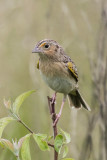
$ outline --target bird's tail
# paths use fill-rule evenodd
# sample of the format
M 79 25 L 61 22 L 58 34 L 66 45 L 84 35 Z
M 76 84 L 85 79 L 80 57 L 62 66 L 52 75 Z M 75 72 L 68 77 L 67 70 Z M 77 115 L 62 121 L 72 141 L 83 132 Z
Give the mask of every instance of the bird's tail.
M 90 111 L 91 111 L 90 107 L 89 106 L 86 102 L 81 95 L 78 90 L 76 90 L 76 94 L 74 96 L 72 93 L 68 94 L 69 99 L 70 103 L 70 106 L 77 108 L 80 108 L 81 106 L 81 105 L 86 109 Z

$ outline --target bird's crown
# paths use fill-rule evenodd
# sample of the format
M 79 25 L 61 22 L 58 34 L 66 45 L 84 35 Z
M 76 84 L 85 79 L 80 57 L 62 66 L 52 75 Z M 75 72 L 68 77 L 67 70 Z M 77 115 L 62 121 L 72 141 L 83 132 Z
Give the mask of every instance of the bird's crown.
M 42 47 L 46 45 L 46 44 L 50 44 L 59 45 L 55 40 L 45 39 L 40 41 L 39 41 L 36 46 L 38 47 Z

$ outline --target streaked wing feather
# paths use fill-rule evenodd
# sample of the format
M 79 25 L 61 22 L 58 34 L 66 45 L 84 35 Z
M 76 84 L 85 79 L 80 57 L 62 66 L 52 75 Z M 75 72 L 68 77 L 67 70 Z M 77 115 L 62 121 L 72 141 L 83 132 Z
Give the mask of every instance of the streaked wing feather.
M 64 62 L 66 66 L 76 80 L 78 83 L 78 74 L 76 66 L 73 61 L 72 61 L 70 57 L 68 57 L 65 53 L 64 58 Z
M 76 64 L 71 63 L 73 62 L 69 62 L 66 64 L 68 68 L 73 75 L 76 80 L 77 82 L 78 80 L 78 76 L 77 69 L 75 65 Z

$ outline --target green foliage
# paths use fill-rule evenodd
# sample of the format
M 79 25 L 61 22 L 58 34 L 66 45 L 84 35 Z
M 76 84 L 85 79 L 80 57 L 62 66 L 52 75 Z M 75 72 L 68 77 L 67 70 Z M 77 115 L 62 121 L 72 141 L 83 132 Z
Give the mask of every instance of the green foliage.
M 14 118 L 10 117 L 7 117 L 0 119 L 0 138 L 1 138 L 4 128 L 6 127 L 8 123 L 14 120 Z
M 33 93 L 35 92 L 35 90 L 31 90 L 31 91 L 26 92 L 22 94 L 16 98 L 13 104 L 13 111 L 17 116 L 18 114 L 18 112 L 21 106 L 25 99 Z
M 9 112 L 10 113 L 10 117 L 7 117 L 0 119 L 0 138 L 1 138 L 2 134 L 4 129 L 8 123 L 14 120 L 16 120 L 20 122 L 21 121 L 19 117 L 18 112 L 21 106 L 25 99 L 33 93 L 36 91 L 33 90 L 31 91 L 29 91 L 22 94 L 16 98 L 14 103 L 12 104 L 14 105 L 12 105 L 10 100 L 6 101 L 4 98 L 4 104 L 6 108 Z M 15 140 L 15 142 L 13 139 L 12 143 L 8 140 L 6 139 L 0 139 L 0 145 L 3 147 L 4 147 L 10 150 L 17 158 L 17 159 L 21 159 L 19 157 L 20 148 L 21 150 L 21 152 L 22 160 L 28 160 L 26 159 L 30 160 L 31 159 L 30 154 L 29 143 L 30 135 L 32 134 L 27 134 L 29 135 L 26 135 L 20 139 L 18 140 L 20 141 Z M 22 146 L 22 150 L 21 148 Z
M 14 153 L 14 149 L 13 145 L 9 140 L 5 139 L 0 139 L 0 145 L 5 148 L 9 149 L 12 153 Z
M 54 146 L 56 151 L 60 154 L 63 147 L 63 154 L 62 158 L 66 157 L 66 156 L 68 152 L 68 146 L 67 148 L 66 144 L 70 143 L 71 139 L 70 134 L 64 131 L 60 128 L 61 134 L 57 135 L 55 139 Z
M 30 138 L 31 134 L 27 134 L 29 135 L 26 135 L 24 140 L 22 144 L 21 153 L 22 160 L 31 160 L 30 150 L 29 143 Z
M 64 146 L 64 150 L 62 158 L 65 158 L 68 152 L 68 147 L 66 146 Z
M 43 151 L 50 150 L 48 145 L 46 141 L 43 139 L 46 139 L 47 136 L 43 134 L 33 134 L 34 139 L 38 145 L 41 150 Z
M 71 142 L 71 139 L 70 134 L 64 131 L 60 128 L 61 133 L 65 136 L 65 144 L 67 144 Z
M 21 148 L 21 152 L 22 160 L 31 160 L 30 156 L 29 141 L 31 134 L 27 134 L 27 135 L 23 137 L 17 142 L 17 140 L 14 141 L 13 139 L 11 143 L 9 140 L 5 139 L 0 139 L 0 145 L 5 148 L 9 149 L 16 157 L 19 157 L 19 153 Z
M 59 134 L 59 135 L 56 136 L 54 144 L 55 149 L 59 154 L 62 147 L 64 141 L 63 140 L 63 136 Z
M 49 141 L 54 138 L 52 137 L 54 136 L 49 136 L 47 140 Z
M 48 142 L 53 139 L 53 136 L 48 136 L 48 138 L 46 134 L 39 134 L 41 133 L 36 134 L 23 122 L 22 121 L 19 116 L 19 113 L 18 113 L 21 106 L 25 99 L 33 93 L 36 91 L 32 90 L 24 93 L 18 96 L 12 104 L 10 100 L 6 101 L 4 98 L 4 104 L 6 108 L 9 112 L 10 113 L 10 117 L 7 117 L 0 119 L 0 145 L 3 147 L 8 149 L 16 156 L 17 160 L 20 160 L 20 153 L 21 151 L 21 156 L 22 160 L 31 160 L 30 150 L 29 143 L 30 137 L 33 136 L 33 138 L 39 147 L 42 151 L 50 151 L 49 145 L 49 143 Z M 29 130 L 30 134 L 28 134 L 21 138 L 20 138 L 18 142 L 16 138 L 14 142 L 14 140 L 13 139 L 11 143 L 9 140 L 1 138 L 4 129 L 7 125 L 7 124 L 14 120 L 16 120 L 19 122 L 25 127 Z M 56 136 L 54 141 L 54 145 L 52 144 L 50 144 L 50 146 L 54 148 L 59 155 L 61 152 L 62 147 L 63 149 L 63 153 L 62 158 L 63 158 L 67 155 L 68 151 L 68 147 L 65 145 L 71 142 L 70 134 L 66 132 L 61 129 L 60 130 L 61 133 Z M 67 158 L 65 159 L 62 160 L 72 160 L 74 159 Z

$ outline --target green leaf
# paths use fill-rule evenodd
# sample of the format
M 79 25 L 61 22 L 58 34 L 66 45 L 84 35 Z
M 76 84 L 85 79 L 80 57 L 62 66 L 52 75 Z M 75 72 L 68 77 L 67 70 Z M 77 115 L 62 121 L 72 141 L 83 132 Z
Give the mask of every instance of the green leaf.
M 32 134 L 29 134 L 24 137 L 25 138 L 22 144 L 21 150 L 21 154 L 22 160 L 31 160 L 30 149 L 29 145 L 30 135 Z
M 66 141 L 66 144 L 70 143 L 71 139 L 70 134 L 64 131 L 60 128 L 60 130 L 65 137 Z
M 63 158 L 65 158 L 68 152 L 68 147 L 66 146 L 64 146 Z
M 0 139 L 0 144 L 3 148 L 4 147 L 8 149 L 13 153 L 14 153 L 14 149 L 13 145 L 9 140 L 5 139 Z
M 20 149 L 21 148 L 23 143 L 25 139 L 31 135 L 32 134 L 29 134 L 25 135 L 25 136 L 20 138 L 18 142 L 18 148 Z
M 43 140 L 46 138 L 46 134 L 45 136 L 41 134 L 33 134 L 33 137 L 36 142 L 41 150 L 44 151 L 49 150 L 49 147 L 46 141 Z
M 1 138 L 3 131 L 7 124 L 12 121 L 16 119 L 13 118 L 11 117 L 7 117 L 0 119 L 0 138 Z
M 35 90 L 31 90 L 31 91 L 26 92 L 22 94 L 16 98 L 14 103 L 13 104 L 13 112 L 18 115 L 18 110 L 19 112 L 20 107 L 26 98 L 31 95 L 31 94 L 35 92 Z
M 38 133 L 39 134 L 36 134 L 39 138 L 43 140 L 47 138 L 47 135 L 46 134 L 42 134 Z
M 49 142 L 52 138 L 53 140 L 53 136 L 49 136 L 48 139 Z
M 56 152 L 58 152 L 59 153 L 61 148 L 63 144 L 63 136 L 59 134 L 59 136 L 58 134 L 55 138 L 54 145 Z
M 63 158 L 65 159 L 61 159 L 64 160 L 75 160 L 71 158 Z

